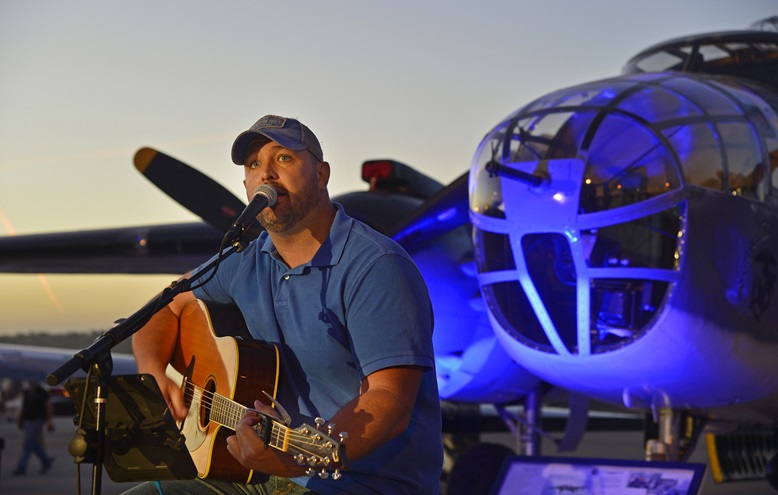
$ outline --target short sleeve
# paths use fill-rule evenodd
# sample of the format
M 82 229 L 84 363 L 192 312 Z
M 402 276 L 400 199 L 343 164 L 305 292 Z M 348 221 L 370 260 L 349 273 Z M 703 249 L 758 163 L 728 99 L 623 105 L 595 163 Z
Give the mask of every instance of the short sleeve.
M 392 366 L 415 365 L 431 369 L 434 365 L 434 355 L 432 345 L 433 316 L 428 291 L 421 275 L 412 260 L 400 254 L 388 253 L 381 256 L 368 266 L 346 296 L 347 325 L 353 353 L 362 378 L 378 370 Z

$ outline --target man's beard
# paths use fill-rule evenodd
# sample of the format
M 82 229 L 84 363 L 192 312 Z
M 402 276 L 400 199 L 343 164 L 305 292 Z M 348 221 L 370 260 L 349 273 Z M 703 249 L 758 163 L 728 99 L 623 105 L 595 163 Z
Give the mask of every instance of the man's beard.
M 269 232 L 278 233 L 283 232 L 291 228 L 299 222 L 309 213 L 314 209 L 318 201 L 319 193 L 315 187 L 307 188 L 294 197 L 287 195 L 288 203 L 281 208 L 268 213 L 265 209 L 260 215 L 259 220 L 262 226 Z

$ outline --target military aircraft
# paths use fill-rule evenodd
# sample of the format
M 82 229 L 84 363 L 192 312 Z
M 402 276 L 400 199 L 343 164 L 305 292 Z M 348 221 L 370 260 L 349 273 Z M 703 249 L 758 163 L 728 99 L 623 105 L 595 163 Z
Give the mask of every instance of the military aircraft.
M 626 410 L 648 413 L 647 457 L 681 461 L 690 453 L 702 431 L 719 433 L 707 439 L 718 454 L 721 480 L 763 475 L 768 461 L 775 455 L 778 412 L 778 294 L 778 172 L 778 34 L 764 31 L 740 31 L 691 36 L 655 45 L 632 58 L 619 76 L 555 91 L 520 108 L 488 132 L 475 153 L 470 171 L 445 186 L 406 165 L 390 160 L 372 160 L 361 167 L 370 189 L 334 197 L 352 215 L 396 239 L 410 252 L 428 283 L 435 308 L 435 345 L 441 397 L 453 401 L 505 404 L 523 399 L 529 416 L 534 415 L 549 385 Z M 145 147 L 135 155 L 136 167 L 155 184 L 205 221 L 196 223 L 0 238 L 0 271 L 22 273 L 183 273 L 213 255 L 222 237 L 245 204 L 217 184 L 166 154 Z
M 775 439 L 778 411 L 778 189 L 778 33 L 749 31 L 690 36 L 655 45 L 629 60 L 621 76 L 558 90 L 535 100 L 507 117 L 488 133 L 478 148 L 470 171 L 469 196 L 479 282 L 493 328 L 504 348 L 518 363 L 548 383 L 626 408 L 651 410 L 659 430 L 646 446 L 648 455 L 682 460 L 701 431 L 717 431 L 747 422 L 751 426 L 737 447 L 728 445 L 726 436 L 720 437 L 719 454 L 729 456 L 736 447 L 760 468 L 776 451 Z M 725 475 L 738 475 L 732 467 Z

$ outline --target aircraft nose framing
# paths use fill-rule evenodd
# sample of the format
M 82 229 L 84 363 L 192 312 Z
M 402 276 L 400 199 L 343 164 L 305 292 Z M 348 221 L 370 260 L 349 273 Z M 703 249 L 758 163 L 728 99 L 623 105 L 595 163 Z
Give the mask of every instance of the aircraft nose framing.
M 580 357 L 619 350 L 650 332 L 662 314 L 672 308 L 675 290 L 686 278 L 685 244 L 689 235 L 708 236 L 696 218 L 699 205 L 721 196 L 724 201 L 764 201 L 772 181 L 778 180 L 778 172 L 766 168 L 775 145 L 778 116 L 754 88 L 693 75 L 665 73 L 627 75 L 565 89 L 544 96 L 507 117 L 484 138 L 472 162 L 470 177 L 470 214 L 473 225 L 479 279 L 492 321 L 520 346 L 546 353 Z

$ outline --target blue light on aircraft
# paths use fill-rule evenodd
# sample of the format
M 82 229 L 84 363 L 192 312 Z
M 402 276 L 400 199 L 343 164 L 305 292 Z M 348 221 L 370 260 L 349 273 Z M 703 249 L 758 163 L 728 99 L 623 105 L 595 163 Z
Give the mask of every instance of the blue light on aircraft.
M 442 222 L 453 219 L 456 215 L 457 211 L 457 209 L 452 207 L 439 214 L 436 216 L 436 220 Z
M 614 98 L 615 98 L 618 93 L 616 91 L 609 89 L 605 89 L 600 93 L 599 98 L 605 100 L 610 100 Z

